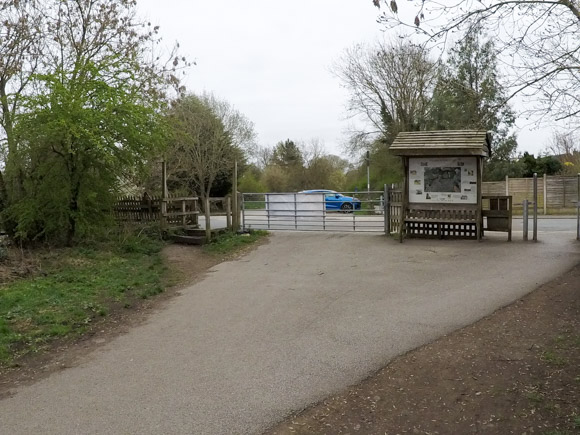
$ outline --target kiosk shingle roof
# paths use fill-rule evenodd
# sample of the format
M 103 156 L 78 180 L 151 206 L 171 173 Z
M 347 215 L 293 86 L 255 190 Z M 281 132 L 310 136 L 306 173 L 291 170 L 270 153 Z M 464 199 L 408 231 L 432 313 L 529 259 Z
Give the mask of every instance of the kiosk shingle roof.
M 475 156 L 490 157 L 491 134 L 485 131 L 471 130 L 443 130 L 438 131 L 402 132 L 398 134 L 390 149 L 395 155 L 406 156 Z

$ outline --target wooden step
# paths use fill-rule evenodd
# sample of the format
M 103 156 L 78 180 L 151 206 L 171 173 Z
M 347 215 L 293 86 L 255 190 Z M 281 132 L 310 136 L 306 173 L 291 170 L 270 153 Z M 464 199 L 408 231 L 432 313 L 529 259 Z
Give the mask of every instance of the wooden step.
M 179 235 L 173 235 L 171 238 L 174 243 L 184 244 L 191 245 L 202 245 L 206 243 L 206 239 L 205 235 L 201 236 Z
M 205 229 L 197 228 L 186 228 L 185 231 L 186 235 L 191 236 L 201 236 L 205 237 L 206 231 Z M 219 228 L 221 229 L 212 229 L 211 232 L 212 237 L 227 232 L 227 229 L 223 228 Z
M 206 238 L 206 233 L 205 229 L 195 228 L 185 228 L 185 235 L 172 235 L 171 239 L 174 243 L 194 245 L 202 245 L 207 243 Z M 228 229 L 222 228 L 220 229 L 212 229 L 211 234 L 212 238 L 220 234 L 226 233 Z

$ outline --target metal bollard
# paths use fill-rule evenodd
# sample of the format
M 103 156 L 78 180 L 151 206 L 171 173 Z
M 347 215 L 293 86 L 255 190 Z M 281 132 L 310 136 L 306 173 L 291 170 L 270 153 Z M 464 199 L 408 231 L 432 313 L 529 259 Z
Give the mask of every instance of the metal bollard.
M 538 211 L 538 207 L 537 206 L 538 202 L 538 198 L 537 173 L 534 173 L 533 176 L 533 228 L 533 241 L 537 242 L 538 238 L 537 237 Z
M 526 198 L 523 202 L 523 240 L 526 241 L 528 240 L 528 201 Z
M 578 173 L 577 178 L 577 200 L 578 198 L 577 205 L 577 240 L 579 240 L 580 242 L 580 173 Z

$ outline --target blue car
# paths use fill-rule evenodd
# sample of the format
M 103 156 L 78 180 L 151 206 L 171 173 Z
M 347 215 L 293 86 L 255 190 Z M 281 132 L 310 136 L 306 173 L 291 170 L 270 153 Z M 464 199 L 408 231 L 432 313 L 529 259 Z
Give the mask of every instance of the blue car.
M 353 197 L 347 196 L 332 190 L 318 189 L 313 190 L 305 190 L 298 193 L 321 193 L 325 194 L 325 207 L 327 211 L 341 211 L 346 213 L 361 209 L 361 201 L 358 199 Z

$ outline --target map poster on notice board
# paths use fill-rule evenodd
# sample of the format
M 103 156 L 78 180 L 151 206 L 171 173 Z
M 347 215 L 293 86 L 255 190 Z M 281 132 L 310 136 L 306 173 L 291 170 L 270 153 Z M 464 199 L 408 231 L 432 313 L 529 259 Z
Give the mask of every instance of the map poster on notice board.
M 477 204 L 477 157 L 435 157 L 433 158 L 409 158 L 409 202 L 414 203 L 454 203 Z

